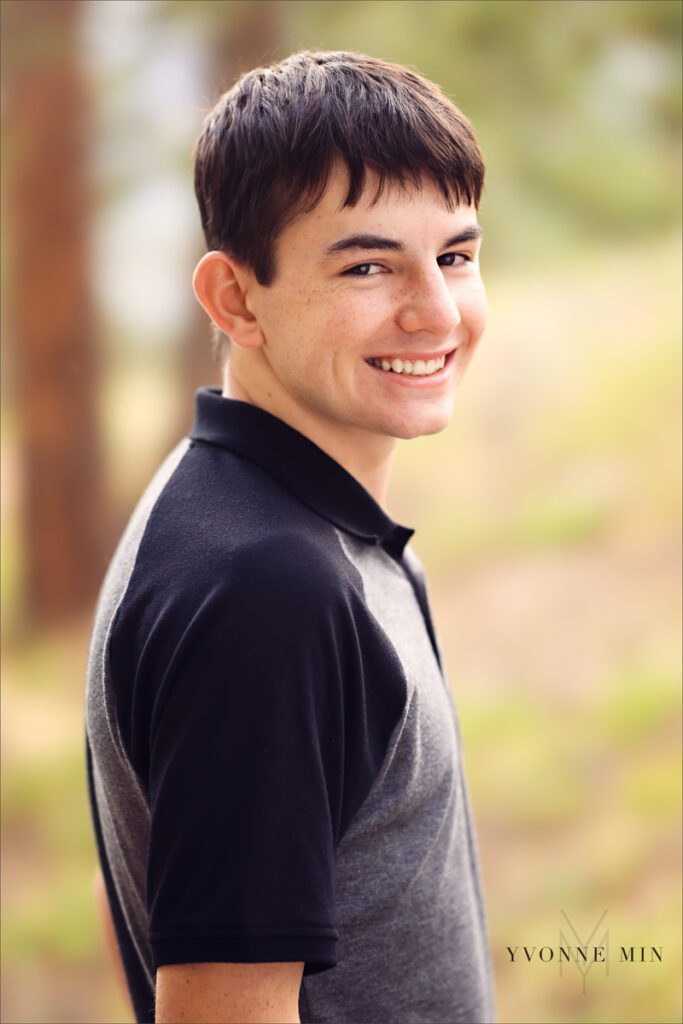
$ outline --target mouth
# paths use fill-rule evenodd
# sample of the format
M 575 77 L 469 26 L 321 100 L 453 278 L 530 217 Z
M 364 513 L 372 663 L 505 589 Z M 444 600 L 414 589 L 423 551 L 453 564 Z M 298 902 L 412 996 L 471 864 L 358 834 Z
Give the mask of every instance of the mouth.
M 447 374 L 458 346 L 448 352 L 428 358 L 377 357 L 372 357 L 365 360 L 367 364 L 389 378 L 394 377 L 406 383 L 410 382 L 435 381 L 443 379 Z

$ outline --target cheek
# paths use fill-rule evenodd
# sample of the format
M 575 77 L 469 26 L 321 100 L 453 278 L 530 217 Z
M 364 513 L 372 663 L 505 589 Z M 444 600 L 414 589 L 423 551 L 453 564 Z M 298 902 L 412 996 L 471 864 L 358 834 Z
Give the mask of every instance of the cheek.
M 324 330 L 324 305 L 314 291 L 280 282 L 277 289 L 273 288 L 258 310 L 258 317 L 271 350 L 271 359 L 281 364 L 297 367 L 306 363 L 319 345 L 319 340 Z
M 470 284 L 455 298 L 463 321 L 466 325 L 472 336 L 479 336 L 484 330 L 486 325 L 488 313 L 488 301 L 484 285 L 480 278 Z
M 395 316 L 396 297 L 391 295 L 388 288 L 363 291 L 342 290 L 329 301 L 325 317 L 324 340 L 329 346 L 338 349 L 364 347 L 375 336 L 379 333 L 388 320 Z
M 328 292 L 323 288 L 308 287 L 289 290 L 286 304 L 281 304 L 273 321 L 274 330 L 281 334 L 285 325 L 289 335 L 297 340 L 297 350 L 302 354 L 317 351 L 346 332 L 353 322 L 353 318 L 342 297 Z

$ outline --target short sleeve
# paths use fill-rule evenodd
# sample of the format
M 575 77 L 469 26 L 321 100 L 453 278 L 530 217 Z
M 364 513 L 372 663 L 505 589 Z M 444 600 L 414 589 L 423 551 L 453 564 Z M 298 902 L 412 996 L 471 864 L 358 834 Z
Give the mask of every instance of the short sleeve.
M 147 888 L 150 940 L 155 968 L 167 963 L 206 962 L 304 961 L 306 974 L 335 966 L 337 937 L 334 897 L 334 855 L 344 805 L 344 729 L 349 710 L 344 675 L 360 671 L 360 656 L 333 581 L 296 551 L 272 548 L 234 559 L 224 580 L 201 597 L 171 651 L 150 721 L 149 795 L 151 816 Z

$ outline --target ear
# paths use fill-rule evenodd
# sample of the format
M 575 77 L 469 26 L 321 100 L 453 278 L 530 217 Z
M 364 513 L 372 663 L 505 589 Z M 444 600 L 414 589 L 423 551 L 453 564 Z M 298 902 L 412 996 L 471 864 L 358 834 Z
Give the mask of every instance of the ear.
M 195 269 L 192 282 L 195 295 L 213 322 L 239 346 L 248 347 L 258 347 L 264 340 L 257 319 L 248 307 L 247 290 L 250 274 L 223 251 L 210 251 L 203 256 Z

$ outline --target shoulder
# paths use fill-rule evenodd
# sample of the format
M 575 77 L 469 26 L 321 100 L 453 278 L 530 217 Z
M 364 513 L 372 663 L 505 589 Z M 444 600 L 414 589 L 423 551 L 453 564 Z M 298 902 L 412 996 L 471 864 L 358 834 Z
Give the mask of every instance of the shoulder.
M 189 449 L 154 498 L 153 507 L 145 508 L 144 522 L 138 525 L 136 546 L 127 561 L 120 619 L 134 617 L 149 625 L 160 616 L 167 623 L 210 598 L 210 605 L 262 602 L 274 607 L 279 603 L 312 606 L 317 601 L 332 601 L 355 577 L 341 546 L 335 527 L 289 494 L 260 470 L 229 452 Z
M 257 597 L 271 602 L 295 600 L 309 606 L 322 602 L 329 605 L 342 596 L 351 577 L 349 564 L 333 528 L 315 534 L 296 529 L 279 530 L 248 544 L 240 546 L 231 557 L 227 581 L 228 587 L 243 595 Z
M 190 449 L 159 495 L 147 518 L 136 556 L 129 590 L 151 596 L 191 593 L 195 596 L 216 586 L 227 596 L 235 586 L 245 596 L 252 592 L 263 594 L 268 583 L 273 601 L 280 595 L 305 596 L 303 590 L 312 588 L 316 595 L 330 590 L 335 582 L 353 575 L 333 525 L 307 507 L 256 466 L 230 453 Z
M 314 663 L 316 650 L 321 657 L 324 647 L 329 654 L 354 614 L 353 581 L 345 572 L 346 566 L 341 549 L 295 532 L 279 532 L 233 551 L 219 572 L 212 572 L 188 607 L 194 619 L 194 625 L 205 638 L 212 633 L 230 661 L 256 658 L 262 666 L 272 657 L 288 656 L 298 661 L 303 654 L 310 665 Z

